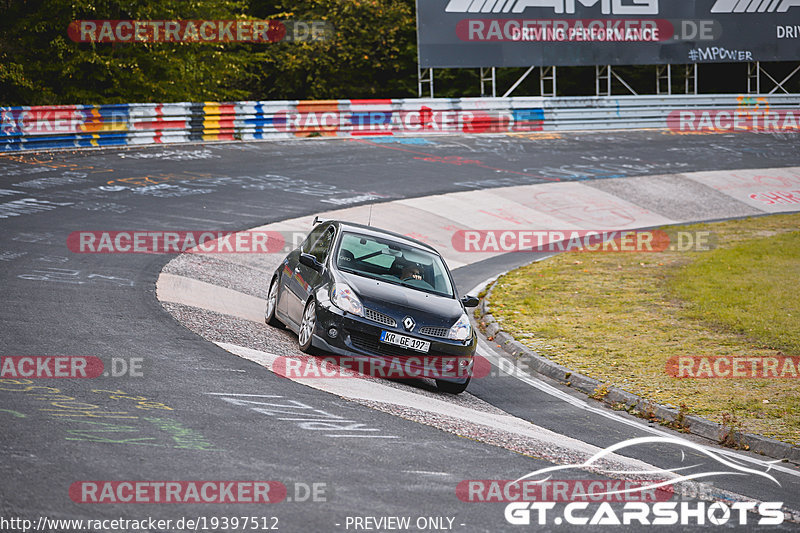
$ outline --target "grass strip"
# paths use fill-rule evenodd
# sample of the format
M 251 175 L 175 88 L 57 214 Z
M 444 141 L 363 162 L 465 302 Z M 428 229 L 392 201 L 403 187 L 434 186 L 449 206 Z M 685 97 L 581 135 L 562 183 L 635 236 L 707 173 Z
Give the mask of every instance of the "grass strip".
M 800 445 L 800 379 L 678 379 L 667 374 L 666 367 L 672 357 L 691 356 L 763 357 L 800 356 L 800 215 L 792 214 L 671 228 L 669 232 L 711 232 L 716 246 L 713 250 L 696 252 L 612 253 L 568 253 L 509 272 L 495 284 L 489 309 L 503 327 L 519 341 L 564 366 L 649 399 L 722 423 L 734 430 L 756 433 Z

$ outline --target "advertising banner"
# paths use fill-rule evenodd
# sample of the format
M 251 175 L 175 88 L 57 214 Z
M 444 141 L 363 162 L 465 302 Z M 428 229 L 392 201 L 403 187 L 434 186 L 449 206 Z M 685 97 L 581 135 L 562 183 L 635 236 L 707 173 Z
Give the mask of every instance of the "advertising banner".
M 792 61 L 800 59 L 800 0 L 421 0 L 417 0 L 419 65 L 424 68 L 556 66 L 675 64 L 767 61 Z

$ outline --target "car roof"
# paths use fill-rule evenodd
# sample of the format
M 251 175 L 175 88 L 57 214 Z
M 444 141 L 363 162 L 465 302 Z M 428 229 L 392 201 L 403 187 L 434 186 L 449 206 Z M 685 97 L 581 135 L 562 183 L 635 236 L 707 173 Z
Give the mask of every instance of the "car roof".
M 384 237 L 389 236 L 402 243 L 425 249 L 434 253 L 440 255 L 438 251 L 432 246 L 426 243 L 388 230 L 341 220 L 324 220 L 319 223 L 332 223 L 337 225 L 343 230 L 352 230 L 359 233 L 371 236 Z

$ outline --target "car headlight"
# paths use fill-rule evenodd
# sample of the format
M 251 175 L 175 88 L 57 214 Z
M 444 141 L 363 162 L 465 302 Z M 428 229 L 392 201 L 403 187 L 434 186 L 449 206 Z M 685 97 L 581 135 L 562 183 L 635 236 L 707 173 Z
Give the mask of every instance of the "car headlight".
M 462 313 L 461 317 L 458 320 L 450 329 L 448 333 L 448 339 L 463 341 L 469 338 L 471 334 L 471 325 L 468 317 L 466 313 Z
M 363 316 L 363 306 L 359 299 L 351 288 L 347 284 L 339 282 L 334 284 L 331 293 L 331 302 L 342 310 L 359 316 Z

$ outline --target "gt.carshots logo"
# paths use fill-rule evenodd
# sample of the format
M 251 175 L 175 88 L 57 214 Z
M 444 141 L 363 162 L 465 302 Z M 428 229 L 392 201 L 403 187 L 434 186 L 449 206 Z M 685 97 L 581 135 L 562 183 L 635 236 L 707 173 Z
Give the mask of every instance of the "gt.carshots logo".
M 735 476 L 747 475 L 759 477 L 781 485 L 770 473 L 771 463 L 765 471 L 747 467 L 710 449 L 683 439 L 667 437 L 642 437 L 624 441 L 601 450 L 581 464 L 552 466 L 540 469 L 513 481 L 466 481 L 459 484 L 457 492 L 461 501 L 490 502 L 509 502 L 504 509 L 505 522 L 514 525 L 562 525 L 695 525 L 780 525 L 788 518 L 782 503 L 759 501 L 730 492 L 700 496 L 700 501 L 686 501 L 682 496 L 689 496 L 694 500 L 703 492 L 697 487 L 697 480 L 728 475 Z M 685 462 L 691 457 L 692 465 L 663 469 L 646 464 L 647 471 L 621 469 L 616 462 L 622 454 L 631 455 L 627 449 L 645 445 L 661 446 L 661 461 Z M 552 480 L 553 473 L 575 469 L 615 476 L 632 475 L 650 479 L 645 481 L 593 480 Z M 676 448 L 673 455 L 668 452 L 669 448 Z

